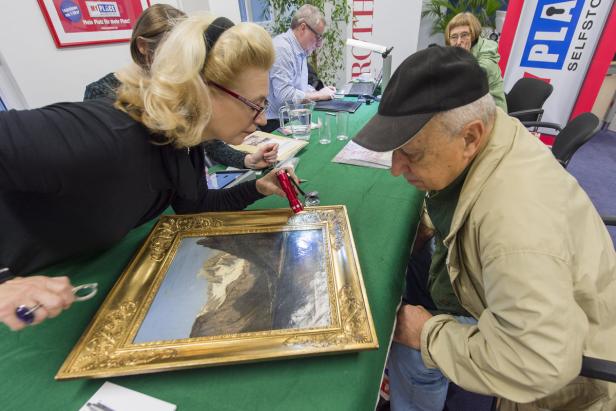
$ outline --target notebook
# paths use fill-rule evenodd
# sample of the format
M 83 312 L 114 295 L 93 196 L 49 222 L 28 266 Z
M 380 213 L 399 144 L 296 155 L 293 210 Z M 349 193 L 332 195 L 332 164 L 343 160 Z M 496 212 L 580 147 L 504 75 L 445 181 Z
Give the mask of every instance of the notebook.
M 345 111 L 353 113 L 361 106 L 362 102 L 360 101 L 353 101 L 339 100 L 333 99 L 335 100 L 318 101 L 315 106 L 315 110 L 332 112 Z
M 241 145 L 231 145 L 235 149 L 243 152 L 252 153 L 256 152 L 258 145 L 269 143 L 278 143 L 278 160 L 283 161 L 294 156 L 309 143 L 307 141 L 285 137 L 263 132 L 258 130 L 247 136 Z

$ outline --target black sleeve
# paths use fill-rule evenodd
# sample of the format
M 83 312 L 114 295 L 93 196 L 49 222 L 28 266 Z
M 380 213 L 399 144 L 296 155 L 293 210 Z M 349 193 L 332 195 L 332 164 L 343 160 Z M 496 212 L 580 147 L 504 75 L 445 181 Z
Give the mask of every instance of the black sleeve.
M 242 169 L 246 168 L 244 160 L 246 153 L 236 150 L 220 140 L 214 140 L 203 143 L 206 152 L 211 159 L 220 164 L 237 168 Z
M 205 178 L 200 186 L 198 199 L 191 200 L 177 196 L 172 202 L 172 206 L 176 213 L 181 214 L 194 213 L 210 211 L 235 211 L 243 209 L 257 200 L 265 197 L 256 190 L 256 180 L 245 182 L 231 188 L 225 189 L 208 189 Z
M 121 141 L 113 133 L 113 124 L 135 124 L 134 120 L 113 108 L 111 100 L 105 99 L 97 99 L 84 103 L 59 103 L 37 109 L 18 111 L 14 110 L 0 113 L 0 190 L 57 194 L 63 190 L 72 178 L 82 182 L 88 173 L 99 175 L 113 168 L 110 164 L 121 164 L 124 160 L 123 151 L 119 149 Z
M 66 157 L 68 153 L 59 141 L 57 137 L 63 134 L 53 123 L 49 121 L 42 109 L 21 111 L 12 110 L 0 114 L 0 190 L 13 191 L 57 193 L 62 188 L 62 181 L 58 171 L 57 163 L 63 161 L 57 157 Z

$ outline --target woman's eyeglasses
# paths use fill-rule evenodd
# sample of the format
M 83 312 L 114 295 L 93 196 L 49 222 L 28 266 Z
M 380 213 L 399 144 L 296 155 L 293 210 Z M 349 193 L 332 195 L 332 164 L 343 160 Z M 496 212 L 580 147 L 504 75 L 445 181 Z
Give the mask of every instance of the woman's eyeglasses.
M 256 112 L 255 117 L 254 115 L 253 122 L 269 107 L 269 103 L 266 98 L 264 102 L 262 106 L 261 106 L 238 94 L 212 81 L 208 81 L 208 83 L 224 92 L 229 95 L 237 99 Z
M 470 33 L 468 32 L 463 32 L 459 34 L 454 34 L 449 36 L 449 39 L 455 41 L 456 41 L 459 39 L 465 40 L 469 38 L 470 37 Z

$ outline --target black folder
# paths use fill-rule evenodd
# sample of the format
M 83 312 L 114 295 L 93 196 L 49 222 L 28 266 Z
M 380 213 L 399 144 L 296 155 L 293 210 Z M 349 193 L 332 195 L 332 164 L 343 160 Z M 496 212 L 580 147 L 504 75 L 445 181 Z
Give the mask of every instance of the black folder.
M 361 106 L 362 102 L 360 101 L 336 100 L 329 100 L 325 101 L 317 101 L 314 109 L 316 110 L 333 112 L 346 111 L 350 113 L 353 113 Z

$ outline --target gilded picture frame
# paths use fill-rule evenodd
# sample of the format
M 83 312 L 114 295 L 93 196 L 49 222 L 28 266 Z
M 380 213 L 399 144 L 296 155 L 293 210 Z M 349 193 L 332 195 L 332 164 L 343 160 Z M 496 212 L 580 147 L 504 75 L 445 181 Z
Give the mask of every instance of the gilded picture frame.
M 379 347 L 345 206 L 310 207 L 295 216 L 289 209 L 162 216 L 108 295 L 90 324 L 64 362 L 55 378 L 59 380 L 81 378 L 104 378 L 198 367 L 373 349 Z

